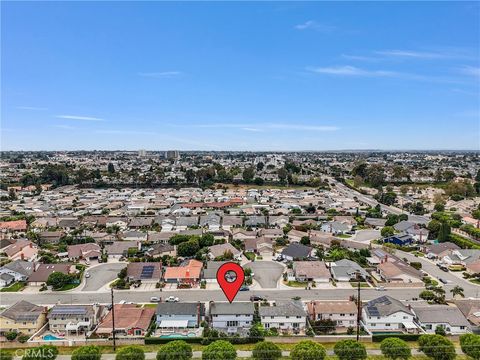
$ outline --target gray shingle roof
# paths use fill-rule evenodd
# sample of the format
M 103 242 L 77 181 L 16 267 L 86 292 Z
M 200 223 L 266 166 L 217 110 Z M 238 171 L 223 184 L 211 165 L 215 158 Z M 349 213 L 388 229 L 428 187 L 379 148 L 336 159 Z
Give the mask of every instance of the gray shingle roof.
M 239 303 L 241 302 L 228 303 L 222 302 L 224 303 L 211 303 L 210 308 L 210 314 L 213 315 L 254 315 L 254 307 L 253 303 L 248 302 Z
M 469 327 L 469 324 L 467 320 L 460 310 L 457 307 L 445 305 L 429 305 L 427 306 L 413 307 L 413 311 L 414 311 L 420 323 L 447 323 L 453 326 L 464 326 Z
M 386 295 L 375 299 L 370 301 L 363 307 L 366 312 L 368 316 L 375 316 L 373 317 L 382 316 L 388 316 L 397 312 L 402 311 L 409 314 L 413 315 L 413 312 L 406 306 L 398 300 Z
M 259 315 L 262 316 L 306 316 L 306 313 L 301 304 L 291 302 L 283 304 L 280 304 L 276 306 L 259 306 Z
M 197 303 L 191 302 L 193 303 L 158 303 L 156 310 L 156 314 L 161 315 L 196 315 L 198 311 L 198 307 L 200 306 L 200 315 L 204 316 L 205 312 L 205 305 L 202 303 Z

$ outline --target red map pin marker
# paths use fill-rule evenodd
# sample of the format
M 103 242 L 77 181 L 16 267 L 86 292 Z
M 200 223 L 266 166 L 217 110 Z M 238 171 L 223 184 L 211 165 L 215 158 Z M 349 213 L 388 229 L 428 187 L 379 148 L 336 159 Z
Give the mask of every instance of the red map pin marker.
M 217 281 L 230 303 L 233 301 L 243 283 L 245 278 L 244 271 L 242 267 L 236 263 L 232 262 L 227 262 L 221 266 L 218 270 L 216 275 Z

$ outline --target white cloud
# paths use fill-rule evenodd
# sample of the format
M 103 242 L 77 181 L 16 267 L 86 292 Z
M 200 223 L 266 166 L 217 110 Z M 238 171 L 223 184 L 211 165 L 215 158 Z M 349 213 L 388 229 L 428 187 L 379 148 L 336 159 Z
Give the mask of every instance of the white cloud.
M 179 76 L 183 74 L 182 72 L 178 71 L 166 71 L 162 72 L 139 72 L 138 75 L 142 77 L 157 78 L 171 78 Z
M 262 130 L 257 128 L 247 127 L 242 127 L 241 129 L 245 131 L 256 132 L 262 132 Z
M 67 125 L 54 125 L 55 129 L 56 128 L 67 130 L 75 130 L 78 128 Z
M 157 133 L 155 132 L 145 131 L 125 130 L 97 130 L 94 132 L 100 134 L 119 135 L 157 135 Z
M 476 77 L 480 77 L 480 68 L 478 67 L 468 66 L 464 66 L 464 67 L 460 69 L 460 71 L 462 74 Z
M 450 57 L 450 55 L 441 53 L 427 52 L 423 52 L 407 50 L 384 50 L 380 51 L 375 51 L 376 54 L 393 57 L 413 58 L 430 59 L 438 59 L 443 58 Z
M 44 111 L 49 109 L 47 108 L 41 107 L 25 106 L 18 106 L 16 108 L 18 109 L 25 110 L 40 111 Z
M 318 131 L 325 132 L 336 131 L 340 129 L 339 127 L 335 126 L 328 126 L 306 125 L 302 125 L 282 124 L 269 124 L 268 127 L 275 129 L 280 129 L 297 130 Z
M 382 70 L 368 70 L 359 68 L 353 66 L 345 65 L 343 66 L 321 67 L 310 67 L 306 69 L 310 71 L 316 73 L 332 75 L 348 76 L 379 77 L 387 77 L 398 76 L 399 74 L 395 72 Z
M 258 132 L 264 131 L 270 129 L 288 130 L 311 131 L 336 131 L 341 128 L 334 126 L 310 125 L 295 124 L 277 123 L 268 123 L 246 124 L 224 124 L 220 123 L 218 124 L 196 124 L 190 125 L 187 127 L 208 128 L 215 128 L 219 129 L 224 128 L 232 128 L 239 129 L 247 131 Z
M 295 25 L 294 28 L 298 30 L 312 30 L 326 33 L 334 31 L 336 27 L 329 25 L 325 24 L 321 24 L 315 21 L 311 20 L 305 22 L 304 23 Z
M 71 120 L 88 121 L 105 121 L 105 119 L 94 117 L 88 116 L 70 115 L 57 115 L 56 118 Z

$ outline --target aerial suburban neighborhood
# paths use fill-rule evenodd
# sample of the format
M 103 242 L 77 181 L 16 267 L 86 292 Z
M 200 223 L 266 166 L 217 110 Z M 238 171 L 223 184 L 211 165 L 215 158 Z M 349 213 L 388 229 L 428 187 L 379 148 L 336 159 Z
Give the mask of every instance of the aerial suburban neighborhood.
M 4 0 L 0 2 L 1 99 L 0 104 L 0 360 L 480 360 L 480 1 L 449 1 L 236 1 L 116 1 L 26 1 Z
M 77 153 L 73 152 L 5 153 L 2 159 L 0 301 L 3 308 L 0 317 L 3 340 L 16 335 L 15 342 L 78 344 L 87 339 L 96 342 L 118 340 L 135 343 L 152 339 L 230 337 L 279 336 L 323 338 L 331 335 L 371 339 L 381 334 L 446 334 L 455 336 L 475 332 L 480 322 L 480 235 L 479 159 L 477 153 L 294 153 L 254 154 L 218 153 L 195 154 L 173 151 L 165 153 L 133 152 Z M 244 269 L 245 280 L 235 301 L 229 304 L 221 292 L 215 274 L 225 262 L 236 262 Z

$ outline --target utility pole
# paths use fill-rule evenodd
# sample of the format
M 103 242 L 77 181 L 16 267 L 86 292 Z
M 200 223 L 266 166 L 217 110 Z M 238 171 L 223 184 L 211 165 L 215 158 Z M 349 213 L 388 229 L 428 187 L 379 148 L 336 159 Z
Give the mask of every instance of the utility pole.
M 357 278 L 357 322 L 356 337 L 357 343 L 359 340 L 360 327 L 361 311 L 361 293 L 360 278 L 360 274 L 358 270 L 356 274 Z
M 111 289 L 111 302 L 112 310 L 111 308 L 112 314 L 112 327 L 113 345 L 113 350 L 116 351 L 116 339 L 115 322 L 115 318 L 114 303 L 114 299 L 113 286 Z

